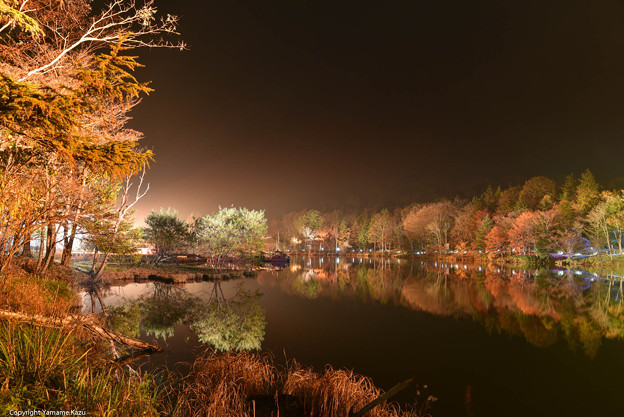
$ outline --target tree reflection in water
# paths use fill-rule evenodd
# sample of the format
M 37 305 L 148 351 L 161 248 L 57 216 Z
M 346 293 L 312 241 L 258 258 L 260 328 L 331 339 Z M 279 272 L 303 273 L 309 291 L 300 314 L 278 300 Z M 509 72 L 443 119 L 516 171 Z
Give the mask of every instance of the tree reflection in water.
M 251 292 L 244 289 L 242 283 L 238 285 L 236 295 L 228 299 L 224 296 L 221 286 L 221 281 L 217 280 L 214 284 L 209 302 L 203 306 L 192 323 L 192 327 L 201 342 L 208 344 L 221 351 L 234 350 L 239 351 L 260 349 L 264 337 L 266 324 L 265 313 L 260 304 L 262 294 L 257 291 Z
M 221 288 L 221 280 L 216 280 L 213 285 L 210 298 L 207 302 L 191 294 L 183 288 L 168 284 L 157 282 L 150 283 L 148 292 L 133 302 L 126 301 L 123 306 L 118 306 L 115 315 L 127 327 L 135 324 L 138 332 L 138 324 L 148 335 L 166 340 L 174 336 L 176 324 L 185 323 L 195 332 L 200 342 L 208 344 L 219 350 L 256 350 L 261 348 L 266 326 L 265 312 L 260 303 L 263 294 L 258 291 L 248 291 L 243 288 L 243 282 L 239 283 L 236 294 L 228 299 Z M 127 312 L 139 310 L 140 314 L 132 316 L 133 323 L 128 323 Z
M 607 274 L 597 275 L 586 271 L 560 269 L 552 270 L 518 269 L 493 266 L 463 265 L 440 262 L 401 263 L 384 260 L 353 259 L 349 262 L 336 262 L 330 258 L 329 262 L 305 264 L 303 268 L 295 263 L 263 285 L 277 285 L 287 293 L 294 293 L 309 299 L 323 297 L 339 300 L 350 297 L 374 300 L 383 303 L 391 303 L 437 315 L 455 317 L 470 317 L 481 324 L 490 332 L 505 333 L 521 337 L 534 346 L 547 347 L 562 341 L 574 350 L 581 350 L 590 357 L 595 356 L 604 338 L 624 338 L 624 295 L 622 278 Z
M 155 282 L 151 284 L 153 290 L 146 296 L 142 296 L 139 300 L 139 304 L 141 311 L 141 326 L 149 335 L 166 340 L 174 335 L 174 326 L 182 322 L 187 316 L 197 305 L 199 301 L 182 288 L 167 284 Z
M 240 351 L 260 349 L 264 337 L 266 324 L 265 313 L 259 302 L 263 294 L 257 291 L 248 291 L 243 288 L 243 283 L 238 284 L 236 294 L 227 299 L 221 287 L 221 280 L 216 280 L 213 285 L 210 297 L 207 302 L 191 294 L 183 288 L 159 282 L 150 283 L 148 294 L 140 297 L 136 302 L 123 305 L 123 311 L 138 307 L 140 311 L 140 326 L 148 335 L 166 340 L 174 336 L 176 324 L 186 323 L 196 334 L 200 342 L 208 344 L 221 351 L 232 350 Z

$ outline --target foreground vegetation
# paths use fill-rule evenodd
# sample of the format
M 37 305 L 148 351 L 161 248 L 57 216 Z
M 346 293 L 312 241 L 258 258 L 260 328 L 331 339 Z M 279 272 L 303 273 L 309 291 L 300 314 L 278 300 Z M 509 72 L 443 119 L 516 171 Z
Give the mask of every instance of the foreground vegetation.
M 168 371 L 144 372 L 132 367 L 132 348 L 95 336 L 78 325 L 54 326 L 54 319 L 61 320 L 80 307 L 74 287 L 75 272 L 59 265 L 52 265 L 47 276 L 34 276 L 28 270 L 36 265 L 25 261 L 21 267 L 13 266 L 11 279 L 4 274 L 0 297 L 0 310 L 51 318 L 50 326 L 41 326 L 28 321 L 0 319 L 0 411 L 6 414 L 15 410 L 75 410 L 103 416 L 167 415 L 174 416 L 270 416 L 279 411 L 282 416 L 345 416 L 362 408 L 382 394 L 369 379 L 345 370 L 335 370 L 330 367 L 319 374 L 292 361 L 285 367 L 276 365 L 271 356 L 244 351 L 233 353 L 233 346 L 220 344 L 221 353 L 209 348 L 199 355 L 186 376 Z M 415 416 L 423 414 L 432 398 L 423 398 L 421 407 L 406 412 L 385 402 L 375 407 L 368 416 Z M 137 331 L 112 309 L 109 317 L 100 314 L 96 319 L 113 330 L 136 335 Z M 175 313 L 177 304 L 169 302 L 166 307 L 168 317 Z M 151 299 L 144 302 L 152 310 L 157 307 Z M 153 319 L 162 324 L 159 312 Z

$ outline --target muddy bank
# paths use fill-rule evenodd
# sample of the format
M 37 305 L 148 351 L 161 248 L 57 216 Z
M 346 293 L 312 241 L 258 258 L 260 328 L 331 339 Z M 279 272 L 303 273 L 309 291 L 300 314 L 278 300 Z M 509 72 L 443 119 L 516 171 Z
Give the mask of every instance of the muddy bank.
M 103 281 L 108 284 L 131 281 L 135 282 L 158 281 L 177 284 L 190 282 L 235 279 L 245 276 L 244 271 L 238 270 L 227 270 L 217 271 L 209 269 L 192 268 L 179 268 L 139 267 L 129 267 L 127 268 L 110 268 L 105 271 L 103 275 Z

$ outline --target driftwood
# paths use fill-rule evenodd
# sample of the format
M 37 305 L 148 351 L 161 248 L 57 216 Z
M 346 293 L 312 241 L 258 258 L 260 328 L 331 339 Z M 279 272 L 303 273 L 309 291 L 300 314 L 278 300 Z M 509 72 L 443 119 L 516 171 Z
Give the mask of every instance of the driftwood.
M 385 393 L 374 400 L 358 411 L 353 413 L 348 414 L 351 417 L 360 417 L 366 415 L 370 411 L 376 406 L 392 397 L 412 384 L 417 380 L 415 376 L 396 385 L 389 390 Z
M 81 326 L 97 336 L 110 341 L 136 349 L 148 352 L 158 352 L 163 350 L 162 348 L 137 339 L 118 334 L 104 328 L 98 324 L 88 315 L 68 315 L 62 318 L 57 318 L 38 315 L 29 315 L 8 311 L 0 310 L 0 318 L 11 319 L 32 324 L 52 327 Z

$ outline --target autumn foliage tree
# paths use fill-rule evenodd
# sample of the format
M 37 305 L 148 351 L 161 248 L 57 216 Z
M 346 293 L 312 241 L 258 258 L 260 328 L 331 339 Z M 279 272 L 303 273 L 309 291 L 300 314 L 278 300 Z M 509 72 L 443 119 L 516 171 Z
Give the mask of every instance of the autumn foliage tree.
M 509 237 L 510 246 L 518 253 L 526 254 L 530 254 L 535 248 L 537 240 L 537 227 L 538 213 L 528 211 L 522 214 L 516 219 L 508 235 Z
M 82 231 L 106 210 L 96 210 L 90 202 L 99 199 L 93 194 L 102 188 L 92 187 L 99 178 L 117 185 L 140 171 L 152 158 L 151 153 L 137 147 L 142 134 L 125 127 L 128 113 L 150 89 L 146 83 L 139 82 L 131 73 L 139 66 L 135 57 L 128 53 L 131 48 L 143 46 L 177 46 L 161 40 L 161 35 L 174 34 L 177 23 L 176 17 L 168 16 L 159 19 L 152 2 L 139 6 L 132 0 L 114 0 L 99 12 L 91 10 L 91 3 L 85 0 L 50 1 L 38 0 L 0 0 L 0 196 L 0 242 L 6 250 L 0 254 L 0 271 L 4 270 L 13 256 L 22 251 L 27 254 L 32 239 L 39 241 L 38 270 L 44 273 L 54 257 L 57 244 L 63 243 L 62 262 L 68 264 L 77 232 Z M 120 209 L 117 199 L 109 199 L 109 210 L 129 214 L 128 210 Z M 116 234 L 126 219 L 118 218 L 112 224 Z
M 485 250 L 495 257 L 499 254 L 503 255 L 508 247 L 508 239 L 507 235 L 503 229 L 498 226 L 494 226 L 485 237 Z

